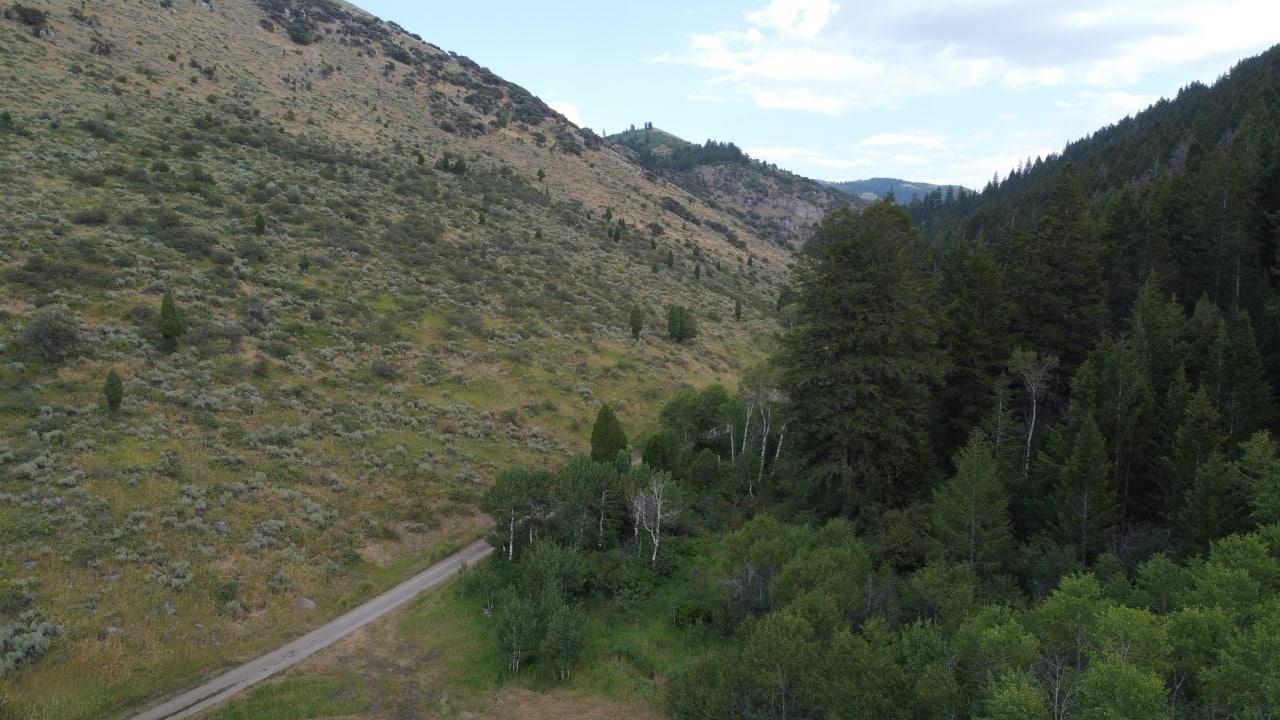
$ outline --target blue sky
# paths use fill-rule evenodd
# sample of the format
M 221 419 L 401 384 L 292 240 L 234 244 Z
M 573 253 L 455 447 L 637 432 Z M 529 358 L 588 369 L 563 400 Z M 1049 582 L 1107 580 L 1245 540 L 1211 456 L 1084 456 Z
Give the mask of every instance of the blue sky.
M 580 124 L 609 133 L 648 121 L 689 140 L 733 140 L 752 155 L 807 176 L 829 180 L 886 176 L 980 187 L 997 172 L 1003 175 L 1021 160 L 1059 150 L 1066 143 L 1135 112 L 1195 80 L 1211 83 L 1238 61 L 1280 42 L 1280 0 L 1076 0 L 1070 3 L 1035 0 L 755 0 L 699 2 L 656 0 L 644 3 L 472 1 L 425 3 L 396 0 L 365 0 L 357 4 L 447 50 L 458 52 L 523 86 Z

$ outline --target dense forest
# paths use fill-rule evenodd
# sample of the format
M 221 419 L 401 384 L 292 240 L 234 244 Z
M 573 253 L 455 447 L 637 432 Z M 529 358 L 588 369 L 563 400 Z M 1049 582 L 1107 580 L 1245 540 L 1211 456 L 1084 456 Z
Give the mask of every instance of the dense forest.
M 1280 225 L 1279 50 L 1243 64 L 1211 89 L 1198 87 L 973 194 L 831 213 L 793 267 L 792 286 L 779 301 L 785 328 L 776 357 L 744 379 L 735 395 L 719 387 L 688 391 L 669 404 L 633 462 L 623 430 L 606 407 L 597 422 L 591 454 L 551 471 L 519 469 L 503 474 L 485 497 L 501 559 L 469 575 L 468 590 L 484 598 L 512 672 L 531 660 L 565 677 L 582 651 L 583 617 L 655 592 L 673 595 L 666 620 L 688 638 L 690 652 L 665 670 L 667 710 L 674 718 L 1273 718 L 1280 708 L 1280 487 L 1274 392 L 1280 371 L 1273 264 Z

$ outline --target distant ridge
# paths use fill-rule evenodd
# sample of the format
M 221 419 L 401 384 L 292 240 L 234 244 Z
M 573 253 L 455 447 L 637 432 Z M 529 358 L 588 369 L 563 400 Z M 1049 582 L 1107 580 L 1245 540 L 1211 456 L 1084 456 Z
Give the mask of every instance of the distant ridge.
M 829 182 L 824 184 L 846 193 L 870 202 L 883 198 L 892 192 L 897 202 L 904 204 L 920 199 L 937 189 L 941 189 L 944 194 L 950 189 L 954 191 L 964 188 L 957 185 L 943 185 L 892 178 L 877 177 L 868 179 L 839 182 Z

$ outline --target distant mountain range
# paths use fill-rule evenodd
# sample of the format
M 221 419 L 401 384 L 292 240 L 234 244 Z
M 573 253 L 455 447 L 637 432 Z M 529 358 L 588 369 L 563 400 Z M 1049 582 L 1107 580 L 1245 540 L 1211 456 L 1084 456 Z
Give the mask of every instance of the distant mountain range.
M 892 178 L 872 178 L 868 179 L 840 182 L 829 182 L 825 184 L 848 194 L 856 196 L 868 201 L 873 201 L 886 197 L 891 191 L 898 203 L 907 204 L 922 197 L 937 189 L 941 189 L 945 195 L 948 188 L 954 191 L 963 187 L 956 185 L 943 185 Z

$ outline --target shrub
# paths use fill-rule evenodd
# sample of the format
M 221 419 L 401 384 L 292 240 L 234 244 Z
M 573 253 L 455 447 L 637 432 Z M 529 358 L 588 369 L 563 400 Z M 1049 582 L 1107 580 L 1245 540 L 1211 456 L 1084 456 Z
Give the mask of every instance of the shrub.
M 47 362 L 61 362 L 76 349 L 80 341 L 79 322 L 65 305 L 44 307 L 36 312 L 22 334 L 23 340 L 35 348 Z
M 17 622 L 0 625 L 0 677 L 8 675 L 25 665 L 33 663 L 47 651 L 55 637 L 60 633 L 60 628 L 52 622 L 47 622 L 37 611 L 26 611 Z

